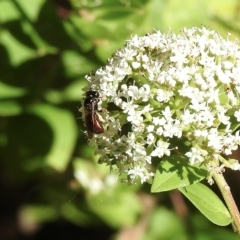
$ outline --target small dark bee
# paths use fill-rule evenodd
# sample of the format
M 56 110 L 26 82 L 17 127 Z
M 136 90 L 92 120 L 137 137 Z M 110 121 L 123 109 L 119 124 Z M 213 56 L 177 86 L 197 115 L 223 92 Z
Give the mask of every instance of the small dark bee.
M 99 92 L 91 90 L 89 90 L 88 92 L 87 90 L 85 101 L 84 99 L 85 118 L 85 122 L 89 138 L 93 138 L 93 134 L 100 134 L 104 132 L 104 128 L 102 126 L 96 111 L 98 111 L 98 107 L 99 97 L 100 97 Z

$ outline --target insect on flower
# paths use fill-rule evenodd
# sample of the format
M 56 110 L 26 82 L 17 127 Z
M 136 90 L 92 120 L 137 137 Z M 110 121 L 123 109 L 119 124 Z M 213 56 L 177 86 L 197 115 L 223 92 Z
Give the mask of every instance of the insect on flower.
M 96 112 L 98 111 L 98 107 L 99 97 L 100 97 L 99 92 L 91 90 L 87 91 L 85 100 L 84 101 L 85 118 L 85 122 L 89 138 L 93 138 L 93 134 L 100 134 L 104 132 L 104 129 L 99 118 L 97 113 Z

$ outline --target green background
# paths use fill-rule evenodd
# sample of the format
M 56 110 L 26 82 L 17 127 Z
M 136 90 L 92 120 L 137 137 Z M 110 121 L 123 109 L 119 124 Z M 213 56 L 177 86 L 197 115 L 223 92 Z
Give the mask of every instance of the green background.
M 84 76 L 104 65 L 113 52 L 124 45 L 125 41 L 136 34 L 141 35 L 158 30 L 165 32 L 172 31 L 178 34 L 182 28 L 205 25 L 218 31 L 225 38 L 230 31 L 229 40 L 240 37 L 240 2 L 236 0 L 125 0 L 57 0 L 53 1 L 41 0 L 0 0 L 0 173 L 0 240 L 21 239 L 98 239 L 183 240 L 187 239 L 204 240 L 238 239 L 231 231 L 231 227 L 220 228 L 212 224 L 205 218 L 177 191 L 158 194 L 150 194 L 150 185 L 146 184 L 142 186 L 135 185 L 131 186 L 121 182 L 121 177 L 116 181 L 116 174 L 109 175 L 109 167 L 98 164 L 92 148 L 88 146 L 79 109 L 81 106 L 82 88 L 88 84 Z M 237 188 L 235 193 L 234 184 L 240 180 L 238 174 L 230 172 L 227 176 L 238 203 L 239 198 Z

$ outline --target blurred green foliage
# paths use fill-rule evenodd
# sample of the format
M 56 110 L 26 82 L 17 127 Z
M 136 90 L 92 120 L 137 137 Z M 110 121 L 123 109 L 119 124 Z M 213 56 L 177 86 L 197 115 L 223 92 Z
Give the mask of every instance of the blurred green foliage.
M 115 50 L 124 45 L 125 41 L 135 34 L 143 35 L 156 29 L 166 32 L 170 29 L 177 33 L 184 27 L 200 26 L 202 24 L 215 29 L 225 36 L 228 31 L 232 32 L 231 38 L 240 37 L 240 3 L 236 0 L 191 1 L 171 0 L 59 0 L 52 1 L 41 0 L 0 0 L 0 157 L 1 161 L 0 176 L 0 189 L 3 197 L 0 201 L 3 212 L 0 218 L 4 224 L 0 228 L 0 239 L 12 239 L 6 233 L 8 222 L 5 217 L 10 215 L 17 228 L 14 237 L 23 232 L 34 233 L 39 224 L 64 219 L 82 227 L 95 228 L 103 226 L 116 230 L 115 239 L 120 239 L 121 234 L 126 227 L 134 229 L 139 233 L 138 237 L 130 239 L 167 239 L 199 239 L 203 240 L 214 239 L 236 239 L 236 236 L 227 230 L 213 227 L 206 219 L 190 213 L 182 222 L 179 214 L 174 212 L 171 194 L 149 195 L 149 186 L 130 186 L 120 182 L 121 176 L 117 182 L 115 174 L 109 176 L 109 167 L 97 165 L 93 151 L 87 144 L 87 140 L 84 134 L 85 130 L 78 110 L 81 106 L 82 88 L 88 84 L 84 76 L 102 66 Z M 146 198 L 154 205 L 147 211 Z

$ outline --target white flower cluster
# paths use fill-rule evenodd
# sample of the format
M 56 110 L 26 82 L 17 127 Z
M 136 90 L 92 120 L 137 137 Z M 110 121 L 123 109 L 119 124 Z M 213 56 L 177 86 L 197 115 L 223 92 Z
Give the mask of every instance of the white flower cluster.
M 238 148 L 240 141 L 239 132 L 233 133 L 240 120 L 240 103 L 239 99 L 240 83 L 240 46 L 235 42 L 223 39 L 217 32 L 202 27 L 198 28 L 184 29 L 178 36 L 172 33 L 164 34 L 158 31 L 143 37 L 135 36 L 127 42 L 125 47 L 116 52 L 105 67 L 97 70 L 95 74 L 87 77 L 90 83 L 87 90 L 91 89 L 99 92 L 101 97 L 100 106 L 104 110 L 98 113 L 105 129 L 104 133 L 95 135 L 89 142 L 96 147 L 96 153 L 100 155 L 100 161 L 112 166 L 116 164 L 119 174 L 126 172 L 128 176 L 128 180 L 133 181 L 138 178 L 143 182 L 147 181 L 154 175 L 151 165 L 152 161 L 174 154 L 181 154 L 186 156 L 192 165 L 198 162 L 211 166 L 211 161 L 219 159 L 220 154 L 228 155 Z M 224 165 L 239 171 L 240 165 L 237 161 L 232 161 L 230 165 L 227 160 Z

